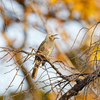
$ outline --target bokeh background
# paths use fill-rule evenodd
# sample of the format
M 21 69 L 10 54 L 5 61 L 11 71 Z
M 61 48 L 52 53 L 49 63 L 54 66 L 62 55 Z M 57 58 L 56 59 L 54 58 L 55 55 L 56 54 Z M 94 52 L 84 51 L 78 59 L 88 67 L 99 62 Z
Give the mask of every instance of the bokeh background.
M 56 46 L 52 55 L 52 57 L 59 60 L 64 61 L 70 66 L 72 66 L 79 67 L 74 65 L 76 65 L 75 60 L 71 60 L 75 55 L 77 51 L 83 51 L 87 47 L 90 45 L 91 36 L 93 29 L 89 30 L 86 34 L 86 29 L 84 29 L 79 33 L 78 38 L 77 36 L 79 30 L 83 27 L 89 28 L 100 20 L 100 0 L 0 0 L 0 47 L 11 47 L 17 49 L 22 49 L 26 51 L 31 51 L 30 47 L 37 49 L 40 44 L 44 39 L 48 32 L 54 34 L 58 34 L 59 39 L 55 41 L 56 45 Z M 10 58 L 10 56 L 6 56 L 6 57 L 0 60 L 0 90 L 1 100 L 4 95 L 2 95 L 6 90 L 13 78 L 16 72 L 16 70 L 14 70 L 8 73 L 7 72 L 16 66 L 14 65 L 8 67 L 6 66 L 15 62 L 12 60 L 9 62 L 6 61 Z M 5 99 L 14 92 L 19 85 L 21 81 L 25 75 L 25 74 L 20 68 L 20 70 L 17 76 L 13 82 L 11 87 L 9 88 L 5 94 Z M 34 61 L 34 57 L 31 61 L 26 62 L 23 66 L 27 72 L 31 69 L 32 69 L 33 65 L 32 62 Z M 100 30 L 100 25 L 98 25 L 94 33 L 93 40 L 94 41 L 98 39 L 99 38 Z M 40 96 L 36 98 L 38 99 L 36 100 L 41 100 L 42 96 L 49 88 L 45 89 L 47 90 L 39 90 L 37 94 Z M 26 78 L 22 90 L 27 90 L 31 86 Z M 29 79 L 33 82 L 34 86 L 34 87 L 38 87 L 34 82 L 36 81 L 41 74 L 43 70 L 39 68 L 39 73 L 37 79 L 35 80 Z M 31 95 L 27 93 L 27 96 L 23 99 L 33 100 Z M 48 100 L 53 100 L 53 98 L 52 93 L 48 96 Z M 61 71 L 62 73 L 67 75 L 69 71 Z M 5 53 L 0 52 L 0 57 L 2 57 Z M 71 48 L 73 44 L 76 37 L 77 37 L 77 41 L 76 39 L 74 46 Z M 92 100 L 91 96 L 89 94 L 88 98 Z M 81 94 L 77 99 L 77 100 L 81 98 Z M 12 98 L 16 100 L 17 100 L 16 98 Z M 89 69 L 86 71 L 90 71 Z M 68 57 L 68 59 L 65 58 Z M 43 84 L 39 85 L 40 86 Z

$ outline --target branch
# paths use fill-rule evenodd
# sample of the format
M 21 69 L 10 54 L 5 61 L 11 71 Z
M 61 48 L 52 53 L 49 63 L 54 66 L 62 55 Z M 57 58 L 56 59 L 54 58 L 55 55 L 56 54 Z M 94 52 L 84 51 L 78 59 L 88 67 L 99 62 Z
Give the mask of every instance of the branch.
M 100 73 L 98 69 L 97 70 L 93 72 L 93 73 L 89 75 L 84 79 L 80 81 L 76 84 L 67 92 L 58 100 L 67 100 L 71 98 L 73 96 L 77 95 L 79 91 L 80 91 L 87 85 L 91 82 L 98 78 L 99 76 L 100 78 Z

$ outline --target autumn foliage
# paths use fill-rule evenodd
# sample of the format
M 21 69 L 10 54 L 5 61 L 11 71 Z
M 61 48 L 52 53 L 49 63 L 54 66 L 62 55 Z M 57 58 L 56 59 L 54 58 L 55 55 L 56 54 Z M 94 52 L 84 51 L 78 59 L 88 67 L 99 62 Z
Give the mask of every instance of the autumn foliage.
M 33 100 L 43 100 L 41 99 L 48 100 L 67 100 L 69 99 L 74 100 L 100 100 L 100 77 L 100 47 L 100 0 L 6 0 L 1 0 L 0 3 L 0 62 L 1 73 L 0 80 L 2 82 L 3 91 L 0 91 L 0 100 L 4 100 L 5 98 L 10 99 L 16 100 L 20 98 L 22 100 L 28 99 Z M 55 43 L 56 47 L 52 55 L 48 60 L 46 57 L 47 64 L 40 66 L 40 72 L 36 80 L 32 80 L 31 75 L 33 69 L 34 59 L 35 54 L 39 56 L 36 52 L 39 45 L 46 35 L 51 34 L 59 34 L 59 39 Z M 15 78 L 19 79 L 21 78 L 16 87 L 12 91 L 11 87 L 15 86 L 16 83 Z M 14 71 L 14 73 L 8 78 L 9 74 Z M 6 78 L 9 79 L 9 82 L 6 82 Z M 78 31 L 76 30 L 78 27 Z M 6 87 L 4 87 L 6 83 Z M 67 97 L 68 99 L 64 99 Z M 25 88 L 24 86 L 25 83 Z

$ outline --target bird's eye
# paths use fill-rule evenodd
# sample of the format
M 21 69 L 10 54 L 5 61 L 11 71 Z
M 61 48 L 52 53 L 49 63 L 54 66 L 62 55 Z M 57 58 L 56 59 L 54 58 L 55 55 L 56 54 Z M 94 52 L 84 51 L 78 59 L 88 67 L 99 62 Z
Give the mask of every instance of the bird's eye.
M 51 35 L 50 37 L 49 35 L 49 39 L 52 40 L 53 35 Z

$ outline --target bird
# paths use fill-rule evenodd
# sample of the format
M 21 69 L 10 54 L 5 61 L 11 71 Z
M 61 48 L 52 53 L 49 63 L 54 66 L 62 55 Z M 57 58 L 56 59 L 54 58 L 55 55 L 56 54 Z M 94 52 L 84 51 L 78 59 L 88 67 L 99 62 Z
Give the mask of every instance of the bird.
M 42 55 L 38 56 L 36 54 L 35 57 L 34 63 L 35 63 L 31 77 L 35 79 L 37 75 L 38 71 L 38 69 L 41 63 L 42 63 L 43 66 L 45 63 L 45 58 L 43 57 L 45 56 L 46 58 L 49 58 L 52 53 L 55 46 L 54 40 L 59 38 L 55 36 L 59 34 L 48 34 L 44 40 L 40 45 L 38 48 L 37 52 L 35 53 L 41 53 L 41 55 L 42 53 Z M 43 55 L 45 55 L 44 56 L 41 56 Z

